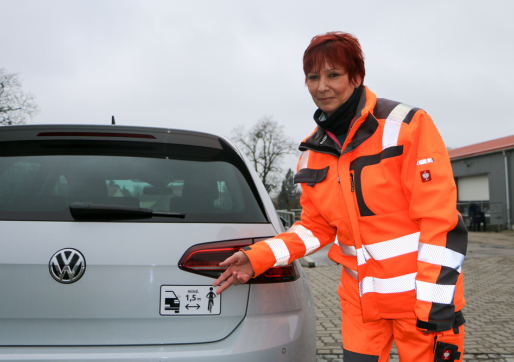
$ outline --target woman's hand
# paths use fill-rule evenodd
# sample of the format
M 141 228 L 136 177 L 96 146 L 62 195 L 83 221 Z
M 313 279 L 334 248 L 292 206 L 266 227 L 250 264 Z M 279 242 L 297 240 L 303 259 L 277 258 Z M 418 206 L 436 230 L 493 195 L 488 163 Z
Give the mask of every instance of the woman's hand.
M 253 277 L 254 271 L 249 259 L 246 254 L 241 251 L 235 253 L 224 261 L 218 265 L 223 266 L 228 266 L 228 268 L 213 284 L 214 287 L 219 286 L 223 281 L 224 283 L 216 290 L 216 294 L 220 294 L 226 289 L 232 285 L 236 286 L 247 282 Z

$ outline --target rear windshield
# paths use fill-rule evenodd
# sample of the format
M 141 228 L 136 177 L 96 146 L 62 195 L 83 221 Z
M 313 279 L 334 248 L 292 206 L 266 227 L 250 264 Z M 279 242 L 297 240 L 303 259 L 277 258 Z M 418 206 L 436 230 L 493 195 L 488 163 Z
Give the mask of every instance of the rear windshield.
M 263 223 L 267 221 L 262 204 L 250 175 L 244 163 L 231 147 L 222 142 L 222 149 L 204 147 L 140 142 L 73 141 L 21 141 L 0 143 L 0 220 L 67 221 L 74 221 L 68 205 L 74 202 L 107 205 L 141 207 L 163 212 L 185 213 L 185 218 L 169 218 L 160 216 L 130 221 L 153 222 L 250 223 Z

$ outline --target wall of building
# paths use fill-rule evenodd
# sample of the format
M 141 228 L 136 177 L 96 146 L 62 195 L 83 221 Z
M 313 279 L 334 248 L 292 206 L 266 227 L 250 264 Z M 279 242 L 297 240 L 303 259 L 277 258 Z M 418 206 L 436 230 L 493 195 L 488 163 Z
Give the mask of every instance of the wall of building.
M 489 186 L 490 202 L 501 202 L 503 205 L 503 218 L 505 225 L 507 222 L 507 207 L 504 165 L 504 157 L 502 152 L 455 160 L 451 162 L 454 175 L 455 178 L 469 176 L 484 174 L 489 174 Z M 511 223 L 514 222 L 513 214 L 514 190 L 514 150 L 506 151 L 508 161 L 509 181 L 509 191 Z

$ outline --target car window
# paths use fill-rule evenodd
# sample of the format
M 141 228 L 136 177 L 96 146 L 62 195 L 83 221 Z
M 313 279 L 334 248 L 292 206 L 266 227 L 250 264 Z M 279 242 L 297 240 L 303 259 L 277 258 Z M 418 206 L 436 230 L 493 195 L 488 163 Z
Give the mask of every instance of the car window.
M 241 222 L 254 223 L 267 222 L 258 193 L 245 165 L 236 153 L 229 147 L 221 150 L 192 146 L 168 145 L 148 145 L 132 142 L 87 142 L 65 145 L 52 141 L 27 141 L 22 151 L 9 155 L 0 156 L 0 220 L 44 220 L 73 221 L 69 208 L 70 203 L 77 202 L 83 203 L 147 208 L 156 211 L 186 213 L 185 219 L 173 219 L 162 217 L 137 220 L 143 222 Z M 4 141 L 0 147 L 0 151 L 7 148 Z

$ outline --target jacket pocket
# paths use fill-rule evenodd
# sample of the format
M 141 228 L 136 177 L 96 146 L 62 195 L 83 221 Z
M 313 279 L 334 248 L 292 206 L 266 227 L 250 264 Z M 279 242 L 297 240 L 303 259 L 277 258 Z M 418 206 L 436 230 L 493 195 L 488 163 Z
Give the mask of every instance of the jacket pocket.
M 295 175 L 294 180 L 294 184 L 301 183 L 307 183 L 308 186 L 314 187 L 318 183 L 322 182 L 326 178 L 328 173 L 329 167 L 321 169 L 315 169 L 303 168 Z

